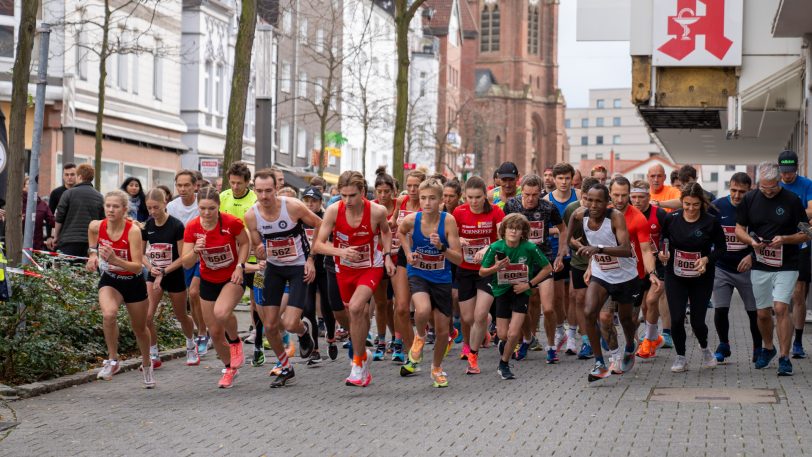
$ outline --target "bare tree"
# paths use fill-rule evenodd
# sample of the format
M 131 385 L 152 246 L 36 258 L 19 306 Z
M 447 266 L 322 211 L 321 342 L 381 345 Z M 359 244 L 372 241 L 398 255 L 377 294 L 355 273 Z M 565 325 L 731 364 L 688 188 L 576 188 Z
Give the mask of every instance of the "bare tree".
M 12 77 L 12 101 L 10 115 L 9 148 L 8 155 L 8 176 L 6 192 L 7 200 L 5 209 L 9 217 L 6 218 L 6 228 L 7 252 L 10 262 L 14 265 L 19 264 L 21 260 L 23 243 L 22 220 L 19 216 L 22 212 L 22 201 L 19 197 L 23 185 L 26 158 L 25 149 L 25 136 L 26 114 L 28 102 L 28 84 L 30 77 L 31 58 L 36 28 L 36 18 L 39 2 L 31 0 L 23 3 L 18 33 L 16 54 Z

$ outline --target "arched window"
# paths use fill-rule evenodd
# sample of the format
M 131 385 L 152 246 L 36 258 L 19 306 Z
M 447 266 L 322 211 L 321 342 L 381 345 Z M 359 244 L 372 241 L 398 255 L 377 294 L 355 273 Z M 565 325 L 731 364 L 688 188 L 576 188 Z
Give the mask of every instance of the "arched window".
M 499 50 L 500 40 L 500 14 L 498 5 L 493 2 L 486 2 L 481 13 L 481 35 L 480 39 L 481 47 L 481 52 L 493 52 Z
M 540 8 L 537 1 L 533 1 L 531 0 L 528 5 L 528 27 L 527 46 L 528 54 L 535 55 L 539 54 L 540 23 L 539 18 L 540 14 L 539 10 Z

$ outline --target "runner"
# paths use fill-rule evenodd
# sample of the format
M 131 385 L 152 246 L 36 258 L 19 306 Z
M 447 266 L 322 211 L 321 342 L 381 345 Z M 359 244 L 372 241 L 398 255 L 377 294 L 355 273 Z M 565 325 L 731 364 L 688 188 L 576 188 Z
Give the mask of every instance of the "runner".
M 510 199 L 505 206 L 505 215 L 515 213 L 522 214 L 530 223 L 529 241 L 537 245 L 546 258 L 556 258 L 555 267 L 559 270 L 563 268 L 562 260 L 567 254 L 566 246 L 562 243 L 553 256 L 552 246 L 547 235 L 553 228 L 560 233 L 566 233 L 566 227 L 559 211 L 555 205 L 549 201 L 541 198 L 542 180 L 538 175 L 531 174 L 522 178 L 521 195 Z M 554 281 L 545 277 L 538 289 L 531 290 L 527 315 L 524 325 L 523 339 L 514 357 L 517 361 L 524 359 L 531 344 L 535 342 L 539 318 L 543 307 L 545 332 L 547 339 L 547 356 L 546 363 L 551 364 L 559 361 L 554 339 L 557 319 L 555 307 L 555 298 Z
M 668 212 L 670 212 L 681 207 L 679 201 L 681 193 L 679 188 L 670 186 L 665 184 L 666 175 L 664 168 L 661 164 L 656 164 L 649 168 L 647 176 L 650 187 L 650 204 L 663 208 Z
M 396 271 L 389 251 L 381 252 L 381 246 L 391 246 L 391 232 L 387 222 L 387 208 L 368 201 L 363 197 L 367 186 L 360 172 L 346 171 L 339 177 L 338 184 L 341 200 L 338 204 L 329 206 L 314 244 L 314 252 L 335 256 L 336 273 L 341 299 L 350 312 L 349 322 L 352 345 L 355 349 L 350 376 L 345 381 L 346 385 L 364 387 L 369 385 L 372 379 L 369 367 L 371 351 L 363 350 L 370 325 L 369 301 L 383 275 L 384 266 L 388 275 L 393 276 Z M 326 242 L 330 232 L 333 236 L 332 246 Z
M 403 351 L 404 346 L 410 349 L 414 335 L 410 315 L 411 298 L 409 288 L 405 253 L 401 247 L 399 236 L 394 242 L 398 249 L 396 261 L 397 269 L 392 281 L 395 303 L 394 323 L 395 327 L 395 340 L 392 359 L 395 363 L 401 364 L 406 362 L 406 357 Z M 406 177 L 406 195 L 399 197 L 394 204 L 398 211 L 388 218 L 392 233 L 397 233 L 397 227 L 407 215 L 420 211 L 419 198 L 419 186 L 426 178 L 425 172 L 413 169 Z
M 752 264 L 752 247 L 740 242 L 735 233 L 736 209 L 747 192 L 751 191 L 751 179 L 746 173 L 738 172 L 731 177 L 729 183 L 730 195 L 713 201 L 710 211 L 717 217 L 725 234 L 726 244 L 726 253 L 717 259 L 712 300 L 715 309 L 714 324 L 720 341 L 715 353 L 716 360 L 721 363 L 732 354 L 729 337 L 729 312 L 733 289 L 737 290 L 744 304 L 749 320 L 751 337 L 753 342 L 753 363 L 761 351 L 762 343 L 758 323 L 755 298 L 750 277 Z
M 690 321 L 692 330 L 698 341 L 702 352 L 702 368 L 714 368 L 718 361 L 708 347 L 708 330 L 705 321 L 707 306 L 713 292 L 716 261 L 727 253 L 724 233 L 718 220 L 707 212 L 709 203 L 701 186 L 697 182 L 683 186 L 681 197 L 683 208 L 668 214 L 662 228 L 662 235 L 665 246 L 658 259 L 666 265 L 665 291 L 669 306 L 672 323 L 672 331 L 676 353 L 675 360 L 671 368 L 672 373 L 687 371 L 685 322 L 686 310 L 690 302 Z
M 385 274 L 374 293 L 375 309 L 375 317 L 377 333 L 374 343 L 375 350 L 373 356 L 373 361 L 382 361 L 387 351 L 386 338 L 386 330 L 388 326 L 392 337 L 391 347 L 395 345 L 394 309 L 393 292 L 389 277 Z M 373 202 L 386 207 L 389 220 L 394 214 L 396 208 L 395 204 L 396 186 L 395 180 L 385 172 L 385 167 L 380 167 L 376 172 L 375 191 L 377 199 Z M 393 230 L 392 235 L 393 243 L 390 251 L 392 255 L 397 255 L 399 244 L 394 242 L 397 236 Z
M 258 258 L 267 260 L 264 275 L 264 303 L 257 308 L 263 325 L 268 331 L 268 340 L 281 365 L 281 370 L 270 386 L 276 388 L 295 383 L 295 373 L 284 346 L 281 333 L 277 330 L 281 324 L 286 331 L 299 335 L 300 357 L 307 359 L 315 349 L 315 341 L 312 335 L 313 324 L 311 320 L 302 316 L 305 309 L 308 284 L 314 281 L 316 272 L 305 230 L 305 225 L 318 229 L 322 221 L 300 201 L 293 198 L 277 196 L 276 177 L 271 169 L 256 171 L 254 179 L 254 190 L 257 195 L 257 202 L 245 216 L 246 225 Z M 285 284 L 289 285 L 289 298 L 285 311 L 280 310 Z
M 317 310 L 321 310 L 321 316 L 333 321 L 333 332 L 335 319 L 331 309 L 327 303 L 328 297 L 327 275 L 324 264 L 324 255 L 311 253 L 314 259 L 315 275 L 314 281 L 308 284 L 304 310 L 304 315 L 312 323 L 317 322 Z M 320 219 L 324 216 L 324 211 L 322 206 L 323 198 L 321 191 L 316 186 L 309 186 L 303 193 L 302 200 L 307 208 Z M 314 349 L 306 365 L 311 367 L 321 362 L 321 355 L 319 351 L 318 338 L 320 331 L 319 326 L 313 325 L 311 335 L 314 342 Z M 317 228 L 305 224 L 304 228 L 308 245 L 312 246 Z
M 250 242 L 242 220 L 219 211 L 219 195 L 214 187 L 201 188 L 197 196 L 200 216 L 190 221 L 185 227 L 183 251 L 183 267 L 189 269 L 200 261 L 200 296 L 203 315 L 211 333 L 212 342 L 219 358 L 225 365 L 222 377 L 218 384 L 220 388 L 230 388 L 244 362 L 243 347 L 238 335 L 237 321 L 233 311 L 244 292 L 243 279 L 244 264 L 248 257 L 250 246 Z
M 498 367 L 498 373 L 503 380 L 516 379 L 508 363 L 516 345 L 523 333 L 523 322 L 528 310 L 528 302 L 531 291 L 550 275 L 552 269 L 547 259 L 535 243 L 529 241 L 531 225 L 523 215 L 514 213 L 505 217 L 498 230 L 501 239 L 490 245 L 483 259 L 479 275 L 484 278 L 493 278 L 491 284 L 495 297 L 498 335 L 500 339 L 500 361 Z
M 602 165 L 595 165 L 590 172 L 590 176 L 597 179 L 600 185 L 605 185 L 608 178 L 608 171 L 606 167 Z
M 778 163 L 761 162 L 757 170 L 759 180 L 758 189 L 748 192 L 736 209 L 737 223 L 735 232 L 738 239 L 754 248 L 756 258 L 751 271 L 751 280 L 756 301 L 759 328 L 763 341 L 763 347 L 755 363 L 755 369 L 766 368 L 777 353 L 773 343 L 773 310 L 776 317 L 780 352 L 778 376 L 792 376 L 792 365 L 789 358 L 792 326 L 789 311 L 793 290 L 798 277 L 799 249 L 797 245 L 809 240 L 809 236 L 798 232 L 798 224 L 807 220 L 804 206 L 794 193 L 781 187 Z
M 795 331 L 795 336 L 792 348 L 792 357 L 798 359 L 807 358 L 803 347 L 802 340 L 803 332 L 806 321 L 806 301 L 809 290 L 809 284 L 812 279 L 812 261 L 810 243 L 804 243 L 800 246 L 799 255 L 799 277 L 794 289 L 792 307 L 792 319 Z M 798 195 L 805 210 L 807 220 L 812 219 L 812 180 L 798 175 L 798 157 L 794 151 L 787 150 L 780 153 L 778 158 L 781 177 L 780 185 Z
M 554 191 L 556 188 L 555 180 L 553 174 L 553 167 L 548 167 L 544 169 L 543 173 L 544 195 Z
M 154 319 L 159 303 L 166 291 L 169 295 L 175 315 L 186 338 L 186 365 L 198 365 L 200 361 L 195 342 L 193 338 L 194 324 L 191 318 L 186 312 L 187 292 L 180 254 L 183 250 L 184 226 L 179 220 L 166 213 L 166 195 L 162 189 L 152 189 L 145 197 L 147 210 L 150 216 L 141 232 L 145 250 L 142 262 L 149 272 L 146 279 L 149 298 L 149 306 L 147 314 L 147 324 L 150 335 L 150 352 L 153 368 L 158 369 L 162 363 L 158 355 L 157 336 Z
M 489 193 L 488 197 L 490 201 L 502 210 L 508 200 L 520 194 L 516 186 L 519 175 L 519 170 L 513 162 L 505 162 L 500 165 L 497 171 L 501 183 L 499 187 L 495 188 Z
M 585 280 L 588 284 L 585 300 L 585 326 L 596 360 L 595 365 L 588 376 L 588 381 L 592 382 L 607 378 L 611 373 L 605 363 L 600 344 L 600 334 L 597 326 L 599 313 L 608 296 L 618 303 L 618 310 L 626 339 L 624 352 L 620 367 L 622 373 L 628 373 L 634 366 L 636 346 L 632 310 L 639 287 L 636 263 L 633 256 L 624 217 L 620 212 L 608 207 L 609 199 L 609 190 L 604 186 L 598 184 L 589 189 L 586 198 L 586 208 L 575 210 L 568 225 L 582 225 L 588 246 L 572 239 L 571 232 L 567 238 L 567 245 L 578 247 L 576 254 L 592 258 L 589 269 L 585 275 Z
M 407 270 L 412 298 L 415 308 L 415 322 L 416 334 L 412 345 L 408 353 L 408 362 L 401 367 L 400 372 L 403 377 L 414 374 L 423 358 L 423 348 L 426 342 L 426 331 L 428 324 L 432 323 L 436 333 L 431 370 L 432 385 L 439 388 L 448 386 L 447 374 L 442 370 L 442 361 L 449 348 L 449 328 L 451 324 L 452 307 L 452 276 L 450 262 L 459 264 L 462 260 L 460 245 L 455 219 L 448 213 L 439 211 L 443 196 L 443 186 L 439 180 L 431 178 L 423 182 L 419 188 L 421 211 L 405 217 L 399 225 L 399 234 L 407 259 Z
M 503 211 L 488 201 L 485 183 L 480 177 L 474 176 L 465 181 L 465 197 L 466 203 L 459 206 L 452 213 L 458 227 L 463 256 L 463 260 L 459 266 L 457 278 L 463 339 L 461 358 L 468 360 L 467 374 L 480 374 L 478 362 L 479 349 L 483 341 L 490 341 L 488 330 L 488 319 L 493 299 L 490 277 L 480 277 L 480 264 L 488 246 L 498 239 L 498 227 L 504 217 Z
M 103 318 L 103 330 L 109 358 L 103 361 L 103 366 L 97 375 L 98 379 L 110 380 L 120 369 L 118 358 L 118 331 L 117 316 L 120 304 L 125 303 L 142 359 L 142 369 L 145 388 L 154 388 L 156 383 L 149 349 L 150 345 L 150 337 L 147 327 L 148 297 L 144 278 L 141 274 L 143 268 L 142 261 L 143 250 L 140 229 L 133 221 L 125 217 L 128 209 L 128 195 L 122 191 L 114 190 L 105 194 L 104 205 L 106 218 L 91 222 L 88 229 L 88 260 L 85 267 L 90 272 L 101 271 L 98 296 Z

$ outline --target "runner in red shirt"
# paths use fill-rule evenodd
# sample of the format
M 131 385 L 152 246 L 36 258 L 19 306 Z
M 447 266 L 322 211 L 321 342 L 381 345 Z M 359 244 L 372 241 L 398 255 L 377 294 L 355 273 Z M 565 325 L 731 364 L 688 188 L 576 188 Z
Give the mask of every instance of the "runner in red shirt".
M 386 331 L 388 326 L 393 339 L 392 346 L 394 346 L 395 329 L 394 324 L 394 308 L 393 293 L 389 277 L 385 274 L 374 293 L 377 333 L 374 343 L 375 350 L 373 356 L 373 360 L 382 361 L 387 351 L 386 342 Z M 373 202 L 383 206 L 387 209 L 387 219 L 391 219 L 396 214 L 395 197 L 397 188 L 394 178 L 385 172 L 382 166 L 378 171 L 375 182 L 375 192 L 376 198 Z M 392 231 L 393 241 L 390 253 L 396 256 L 400 245 L 394 242 L 396 238 L 396 232 Z
M 147 325 L 148 299 L 145 280 L 141 274 L 143 245 L 140 228 L 127 217 L 129 197 L 122 190 L 115 190 L 106 194 L 104 201 L 106 219 L 91 222 L 88 229 L 88 260 L 86 266 L 87 270 L 93 272 L 101 270 L 101 277 L 98 285 L 99 291 L 99 302 L 103 317 L 103 329 L 108 351 L 108 357 L 96 378 L 108 380 L 121 369 L 118 360 L 118 333 L 116 317 L 121 303 L 125 304 L 130 317 L 131 323 L 142 357 L 142 369 L 145 388 L 153 388 L 155 383 L 149 349 L 150 341 Z
M 219 194 L 214 187 L 206 187 L 199 191 L 197 197 L 200 216 L 190 221 L 185 229 L 184 237 L 183 264 L 185 268 L 191 268 L 200 260 L 200 294 L 203 313 L 218 355 L 226 366 L 219 384 L 219 388 L 230 388 L 238 372 L 237 370 L 244 362 L 242 343 L 238 336 L 237 323 L 233 310 L 244 294 L 243 275 L 250 248 L 250 241 L 243 222 L 240 218 L 219 211 Z
M 471 177 L 466 181 L 465 188 L 466 203 L 457 207 L 453 213 L 458 227 L 464 261 L 459 266 L 457 277 L 463 335 L 463 348 L 460 356 L 468 361 L 467 374 L 480 374 L 478 363 L 478 352 L 484 341 L 489 345 L 488 321 L 490 309 L 494 299 L 490 285 L 493 276 L 480 277 L 479 272 L 482 259 L 489 245 L 498 239 L 498 226 L 504 217 L 504 212 L 497 206 L 488 202 L 485 181 L 478 177 Z
M 391 232 L 387 222 L 387 208 L 364 199 L 367 184 L 360 172 L 346 171 L 340 177 L 337 185 L 342 200 L 326 209 L 322 224 L 315 236 L 313 251 L 318 254 L 335 256 L 336 274 L 341 298 L 350 315 L 350 337 L 354 353 L 350 375 L 346 380 L 346 385 L 365 387 L 372 381 L 369 366 L 373 354 L 369 350 L 363 351 L 370 326 L 369 301 L 384 273 L 384 266 L 388 275 L 394 275 L 395 269 L 389 250 L 381 252 L 381 246 L 391 246 Z M 331 233 L 333 237 L 332 246 L 328 242 L 328 237 Z

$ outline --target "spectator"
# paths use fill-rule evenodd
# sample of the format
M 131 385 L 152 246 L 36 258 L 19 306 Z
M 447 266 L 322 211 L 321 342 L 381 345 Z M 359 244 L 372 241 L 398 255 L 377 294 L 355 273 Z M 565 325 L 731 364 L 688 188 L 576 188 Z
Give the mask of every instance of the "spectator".
M 54 244 L 58 250 L 67 255 L 86 256 L 88 249 L 88 228 L 91 221 L 105 218 L 103 196 L 91 185 L 95 175 L 95 169 L 90 164 L 82 164 L 76 168 L 77 180 L 76 185 L 65 191 L 60 198 L 56 213 L 56 224 L 54 232 Z
M 166 201 L 169 202 L 174 198 L 173 194 L 171 190 L 168 186 L 164 185 L 159 185 L 155 188 L 161 189 L 166 195 Z
M 48 204 L 51 212 L 55 214 L 61 197 L 66 190 L 75 186 L 77 178 L 77 168 L 76 164 L 70 162 L 63 165 L 63 185 L 52 190 L 51 195 L 50 193 Z
M 127 177 L 121 186 L 121 190 L 125 191 L 129 197 L 127 217 L 138 222 L 145 222 L 149 216 L 146 205 L 146 200 L 142 185 L 139 179 L 135 177 Z
M 37 195 L 35 222 L 33 236 L 33 248 L 38 250 L 53 249 L 53 237 L 51 233 L 53 227 L 55 223 L 53 214 L 48 205 Z M 25 219 L 28 197 L 27 189 L 22 193 L 23 211 L 23 220 Z
M 215 188 L 216 188 L 218 192 L 222 192 L 223 178 L 224 177 L 217 177 L 215 180 Z

